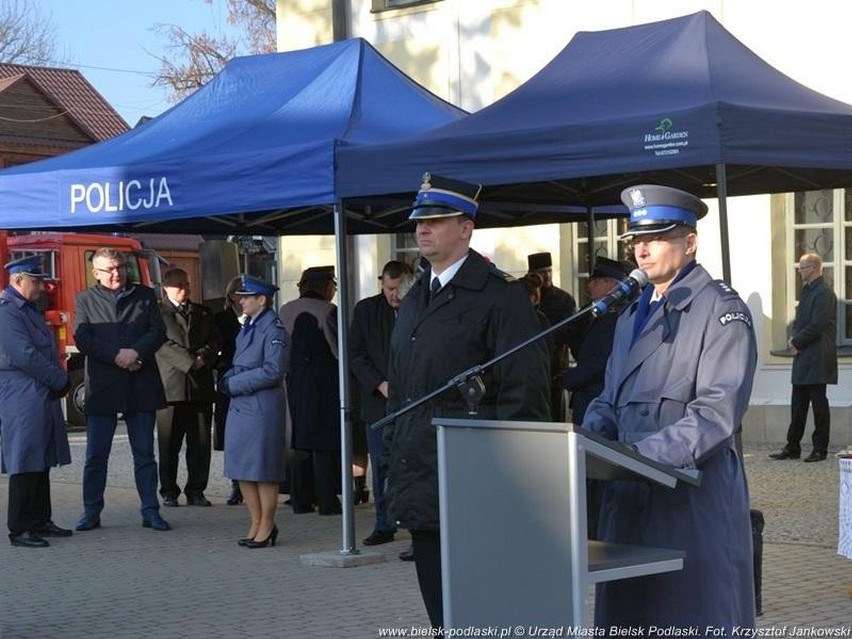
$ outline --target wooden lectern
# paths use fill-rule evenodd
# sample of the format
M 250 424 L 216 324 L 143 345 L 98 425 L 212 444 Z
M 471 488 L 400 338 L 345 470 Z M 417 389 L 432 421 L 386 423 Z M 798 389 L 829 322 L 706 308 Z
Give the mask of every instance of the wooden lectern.
M 683 568 L 684 551 L 587 541 L 585 479 L 632 479 L 673 487 L 680 481 L 698 485 L 698 473 L 660 465 L 625 446 L 570 424 L 435 418 L 432 423 L 437 427 L 444 621 L 445 628 L 534 626 L 549 628 L 591 625 L 584 617 L 589 586 L 600 582 L 678 570 Z

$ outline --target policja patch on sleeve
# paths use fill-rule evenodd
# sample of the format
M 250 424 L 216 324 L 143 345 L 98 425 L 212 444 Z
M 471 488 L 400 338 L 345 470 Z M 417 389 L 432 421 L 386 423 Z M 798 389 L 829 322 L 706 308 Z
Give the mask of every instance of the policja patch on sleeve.
M 718 318 L 719 323 L 723 326 L 726 326 L 736 321 L 743 322 L 750 328 L 752 327 L 752 320 L 748 313 L 741 311 L 729 311 Z

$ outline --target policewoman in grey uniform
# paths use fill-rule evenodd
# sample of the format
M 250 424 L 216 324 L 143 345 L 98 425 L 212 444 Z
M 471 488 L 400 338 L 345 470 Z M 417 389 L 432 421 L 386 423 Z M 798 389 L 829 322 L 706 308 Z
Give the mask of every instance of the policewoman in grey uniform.
M 49 468 L 71 462 L 68 438 L 59 400 L 70 388 L 68 374 L 59 364 L 57 346 L 52 330 L 34 304 L 44 292 L 43 277 L 39 256 L 31 256 L 5 264 L 10 283 L 0 294 L 0 431 L 2 435 L 2 471 L 9 474 L 8 528 L 11 545 L 22 547 L 47 547 L 50 543 L 43 537 L 62 537 L 71 535 L 73 531 L 60 528 L 52 522 L 49 477 Z
M 669 187 L 643 185 L 626 189 L 621 197 L 631 211 L 628 234 L 638 266 L 647 273 L 649 281 L 638 300 L 620 314 L 602 394 L 589 405 L 582 426 L 631 446 L 650 459 L 678 468 L 698 468 L 701 472 L 701 486 L 658 487 L 638 481 L 617 481 L 606 484 L 601 510 L 599 538 L 605 541 L 685 550 L 684 570 L 599 584 L 594 621 L 598 627 L 644 628 L 657 627 L 696 628 L 701 636 L 709 625 L 731 636 L 733 627 L 754 627 L 755 619 L 751 534 L 747 486 L 741 461 L 735 449 L 734 434 L 748 406 L 756 363 L 756 347 L 750 311 L 734 290 L 713 278 L 695 260 L 697 245 L 696 223 L 708 207 L 695 196 Z
M 232 366 L 218 381 L 219 391 L 230 397 L 225 434 L 224 457 L 224 475 L 237 480 L 251 519 L 248 534 L 238 542 L 246 548 L 264 548 L 275 544 L 279 532 L 275 520 L 279 483 L 285 479 L 285 410 L 283 383 L 290 357 L 290 338 L 271 306 L 277 287 L 245 274 L 239 289 L 234 292 L 244 313 L 249 318 L 237 336 Z

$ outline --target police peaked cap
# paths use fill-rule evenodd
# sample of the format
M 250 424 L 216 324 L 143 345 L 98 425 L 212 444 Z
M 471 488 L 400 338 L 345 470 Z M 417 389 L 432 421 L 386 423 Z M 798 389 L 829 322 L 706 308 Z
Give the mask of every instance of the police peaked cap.
M 17 274 L 25 274 L 34 277 L 42 278 L 47 277 L 47 273 L 43 271 L 41 266 L 42 262 L 42 258 L 37 255 L 32 255 L 8 262 L 4 266 L 9 276 Z
M 606 257 L 596 257 L 593 269 L 589 277 L 592 278 L 602 278 L 606 277 L 615 279 L 620 281 L 625 279 L 629 275 L 629 271 L 625 264 L 615 260 L 610 259 Z
M 420 189 L 413 204 L 413 209 L 409 217 L 410 220 L 416 220 L 451 217 L 466 215 L 472 219 L 476 218 L 478 207 L 477 199 L 482 189 L 481 185 L 468 183 L 439 176 L 425 172 Z
M 707 205 L 695 195 L 675 188 L 657 185 L 639 185 L 625 188 L 621 194 L 622 201 L 630 211 L 628 230 L 620 239 L 627 239 L 639 235 L 664 232 L 679 226 L 696 227 L 697 221 L 705 216 L 708 210 Z
M 279 288 L 259 278 L 244 274 L 241 277 L 241 282 L 239 288 L 232 294 L 243 296 L 252 296 L 263 295 L 271 298 Z

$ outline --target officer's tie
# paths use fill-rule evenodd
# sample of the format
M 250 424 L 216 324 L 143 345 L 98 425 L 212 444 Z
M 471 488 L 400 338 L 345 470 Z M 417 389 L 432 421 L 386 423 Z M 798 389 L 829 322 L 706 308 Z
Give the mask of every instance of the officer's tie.
M 441 283 L 439 277 L 434 277 L 431 282 L 430 289 L 430 303 L 434 300 L 437 294 L 441 288 Z

